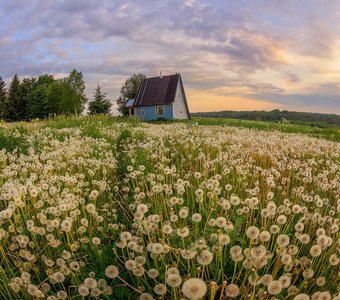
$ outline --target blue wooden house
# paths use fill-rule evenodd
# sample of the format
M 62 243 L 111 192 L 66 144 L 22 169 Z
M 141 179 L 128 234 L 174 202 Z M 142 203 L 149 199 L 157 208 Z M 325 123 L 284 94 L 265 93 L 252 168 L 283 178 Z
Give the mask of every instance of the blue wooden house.
M 138 89 L 135 99 L 129 99 L 125 106 L 129 109 L 129 116 L 137 116 L 144 120 L 155 120 L 160 118 L 169 119 L 190 119 L 189 111 L 181 75 L 177 73 L 178 74 L 143 79 Z

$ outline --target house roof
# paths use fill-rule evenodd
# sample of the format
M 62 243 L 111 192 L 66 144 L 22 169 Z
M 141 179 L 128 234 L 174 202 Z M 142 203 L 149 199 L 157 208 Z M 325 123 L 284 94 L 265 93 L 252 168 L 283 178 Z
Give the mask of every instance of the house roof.
M 143 79 L 138 89 L 136 98 L 134 104 L 135 107 L 145 106 L 164 105 L 175 101 L 176 91 L 179 79 L 180 79 L 180 74 L 170 75 L 166 76 Z
M 124 106 L 127 107 L 132 107 L 134 104 L 135 99 L 129 99 Z

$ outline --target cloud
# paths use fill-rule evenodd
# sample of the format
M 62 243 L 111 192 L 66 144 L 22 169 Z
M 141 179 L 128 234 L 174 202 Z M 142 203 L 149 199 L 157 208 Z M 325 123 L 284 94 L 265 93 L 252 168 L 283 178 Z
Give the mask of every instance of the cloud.
M 339 96 L 340 94 L 340 83 L 338 82 L 325 82 L 320 84 L 312 86 L 308 90 L 321 95 Z M 340 106 L 340 96 L 338 99 L 339 104 Z
M 224 97 L 237 96 L 258 101 L 259 107 L 268 103 L 293 107 L 293 98 L 297 96 L 302 106 L 312 103 L 324 103 L 326 109 L 333 112 L 334 100 L 319 100 L 319 96 L 332 97 L 338 90 L 334 83 L 340 81 L 337 57 L 340 52 L 337 19 L 339 15 L 339 1 L 323 1 L 321 10 L 319 1 L 282 1 L 276 3 L 260 0 L 247 2 L 216 0 L 150 0 L 146 1 L 132 0 L 98 1 L 84 0 L 65 1 L 39 0 L 32 2 L 21 0 L 0 1 L 2 8 L 0 12 L 0 69 L 3 77 L 10 78 L 16 73 L 22 76 L 32 76 L 44 73 L 66 74 L 75 67 L 85 73 L 89 96 L 98 82 L 102 82 L 112 99 L 117 99 L 120 86 L 130 74 L 141 72 L 154 77 L 161 69 L 164 74 L 178 72 L 182 74 L 187 87 L 196 92 L 191 95 L 202 93 Z
M 268 101 L 280 104 L 281 106 L 288 107 L 291 109 L 302 111 L 311 112 L 316 112 L 331 113 L 340 114 L 339 95 L 328 95 L 313 93 L 307 93 L 305 94 L 271 94 L 263 95 L 263 98 L 259 94 L 257 97 L 258 99 L 265 99 Z
M 291 84 L 297 83 L 301 81 L 301 80 L 299 76 L 295 74 L 290 72 L 287 72 L 283 74 L 286 81 L 286 83 Z

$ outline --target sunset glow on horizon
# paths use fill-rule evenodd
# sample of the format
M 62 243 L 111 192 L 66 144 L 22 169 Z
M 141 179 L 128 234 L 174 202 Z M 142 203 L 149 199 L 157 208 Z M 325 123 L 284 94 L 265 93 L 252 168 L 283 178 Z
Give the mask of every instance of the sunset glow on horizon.
M 134 73 L 143 73 L 149 77 L 158 76 L 160 71 L 165 75 L 178 72 L 182 75 L 191 112 L 230 110 L 269 110 L 276 109 L 340 114 L 340 1 L 336 0 L 231 1 L 219 0 L 149 0 L 145 1 L 129 0 L 96 1 L 86 0 L 58 1 L 47 1 L 0 0 L 0 74 L 8 85 L 15 72 L 21 77 L 38 76 L 45 73 L 61 76 L 68 74 L 74 68 L 83 72 L 86 82 L 88 96 L 91 98 L 98 82 L 113 102 L 118 98 L 120 88 L 127 78 Z

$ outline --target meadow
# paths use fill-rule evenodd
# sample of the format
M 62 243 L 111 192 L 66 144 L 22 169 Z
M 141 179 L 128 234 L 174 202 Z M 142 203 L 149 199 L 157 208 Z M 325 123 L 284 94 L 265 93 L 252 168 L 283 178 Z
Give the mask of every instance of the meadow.
M 187 122 L 147 123 L 117 118 L 100 116 L 96 117 L 62 117 L 41 122 L 0 124 L 0 299 L 276 299 L 315 300 L 340 299 L 340 234 L 340 146 L 338 129 L 306 128 L 288 124 L 271 124 L 199 119 Z

